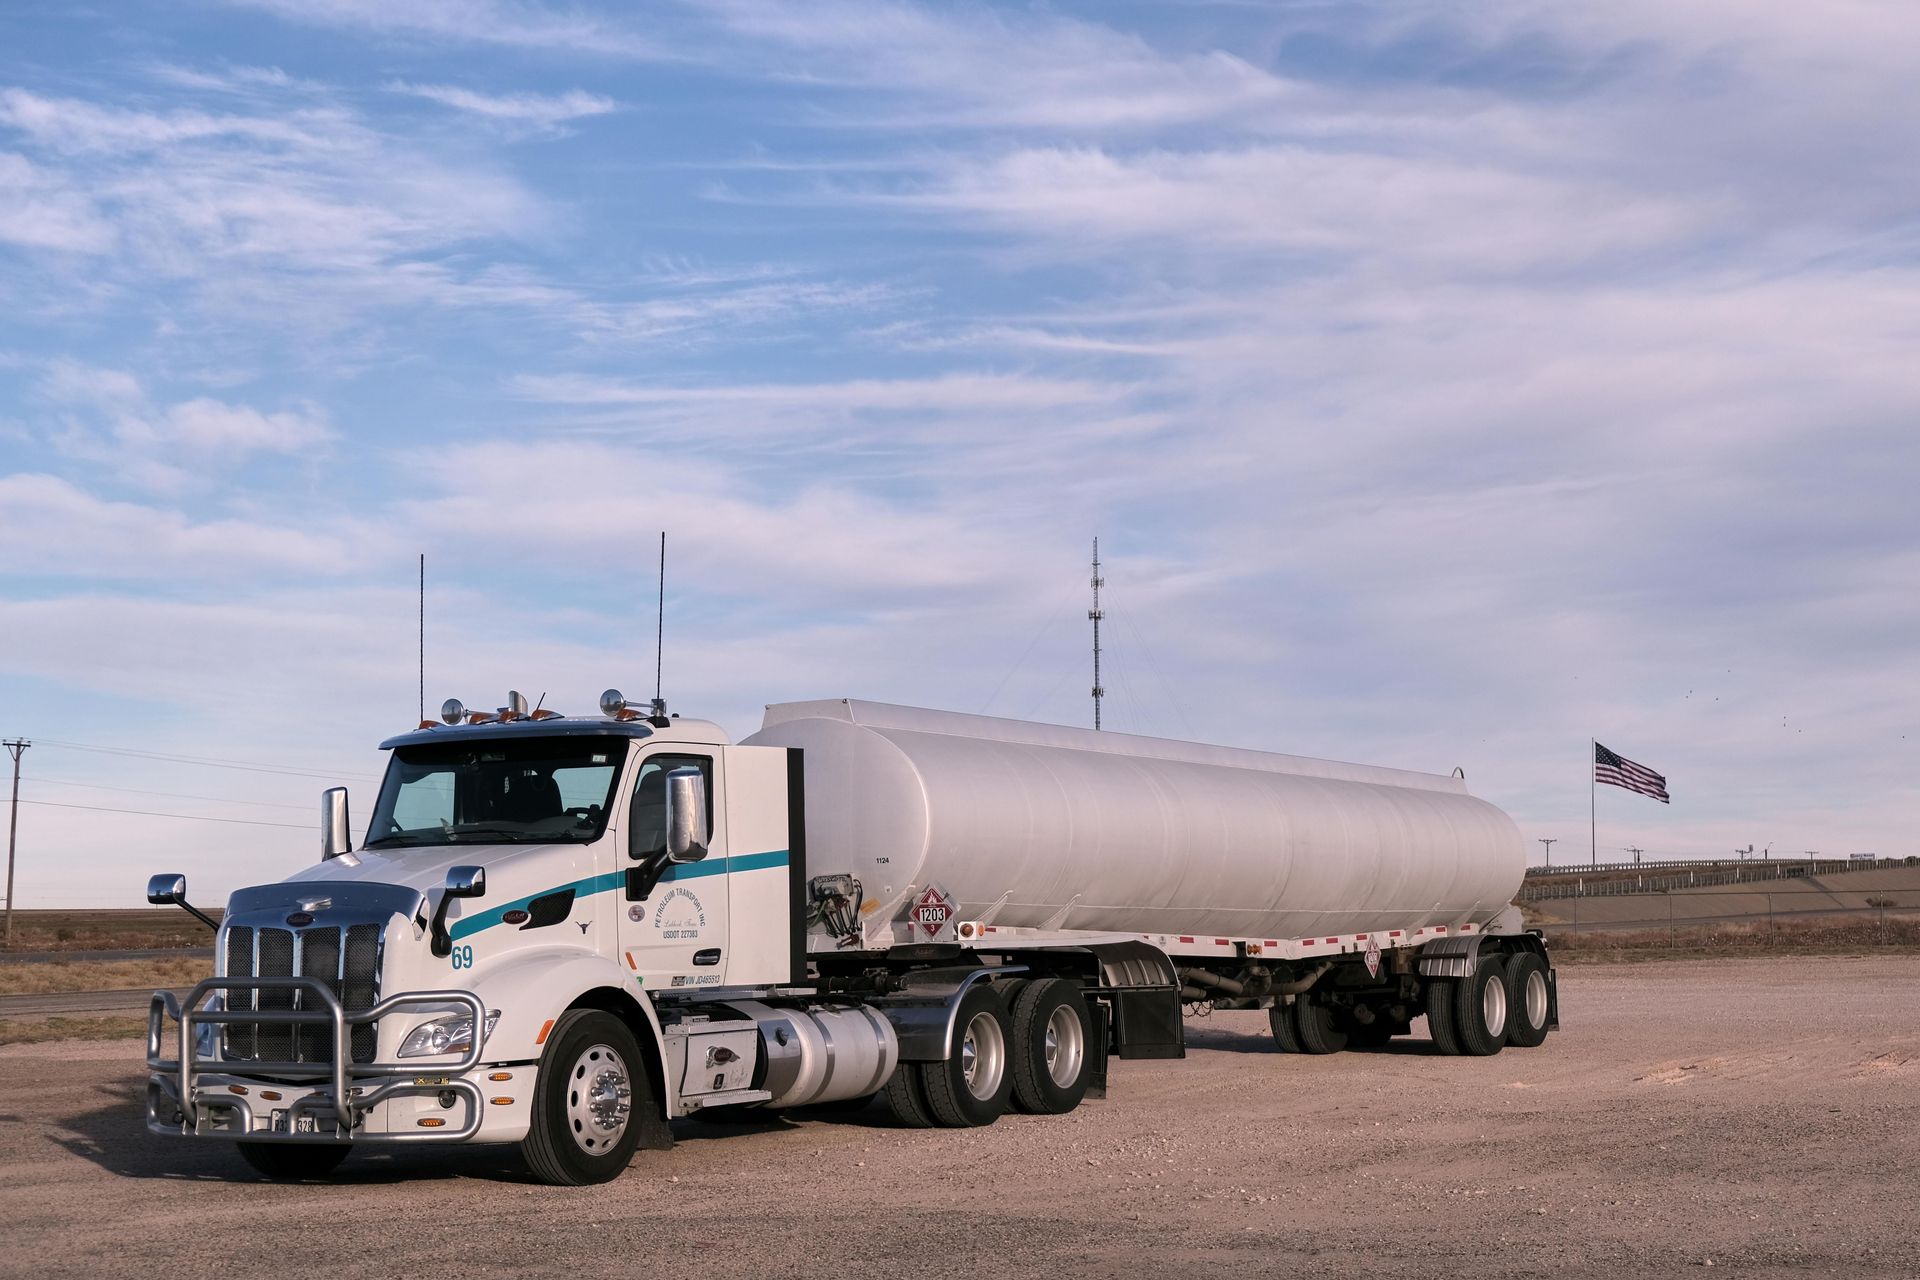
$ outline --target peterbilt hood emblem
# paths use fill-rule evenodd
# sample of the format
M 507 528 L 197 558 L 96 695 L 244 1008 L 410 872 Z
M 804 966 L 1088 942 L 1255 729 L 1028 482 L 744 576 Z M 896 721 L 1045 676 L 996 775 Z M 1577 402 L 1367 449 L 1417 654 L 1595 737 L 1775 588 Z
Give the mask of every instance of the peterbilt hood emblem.
M 286 916 L 286 925 L 296 928 L 304 927 L 313 923 L 314 917 L 310 912 L 298 911 Z

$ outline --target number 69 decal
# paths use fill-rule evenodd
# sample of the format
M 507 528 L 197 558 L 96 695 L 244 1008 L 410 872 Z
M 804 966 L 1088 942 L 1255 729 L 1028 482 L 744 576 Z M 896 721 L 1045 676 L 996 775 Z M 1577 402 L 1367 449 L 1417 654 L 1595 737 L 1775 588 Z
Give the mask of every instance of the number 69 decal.
M 456 970 L 473 967 L 474 963 L 473 951 L 471 945 L 461 945 L 453 948 L 451 952 L 451 967 Z

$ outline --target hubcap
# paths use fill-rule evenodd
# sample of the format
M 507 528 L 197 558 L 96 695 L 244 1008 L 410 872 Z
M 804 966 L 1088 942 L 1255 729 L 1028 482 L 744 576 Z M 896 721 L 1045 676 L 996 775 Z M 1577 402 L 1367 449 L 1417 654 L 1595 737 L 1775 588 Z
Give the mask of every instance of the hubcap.
M 987 1101 L 995 1097 L 1003 1080 L 1005 1065 L 1005 1042 L 999 1019 L 989 1012 L 976 1013 L 967 1025 L 960 1046 L 960 1055 L 963 1078 L 969 1092 L 976 1100 Z
M 1064 1088 L 1071 1087 L 1079 1077 L 1084 1056 L 1084 1030 L 1080 1019 L 1071 1007 L 1063 1005 L 1054 1010 L 1047 1023 L 1044 1039 L 1044 1055 L 1047 1072 L 1057 1086 Z
M 574 1062 L 567 1079 L 567 1114 L 569 1129 L 577 1145 L 588 1154 L 603 1155 L 617 1145 L 628 1125 L 631 1108 L 631 1089 L 627 1066 L 617 1052 L 606 1044 L 595 1044 L 584 1050 Z
M 1488 1035 L 1496 1040 L 1504 1035 L 1507 1012 L 1507 994 L 1504 980 L 1497 973 L 1486 984 L 1483 990 L 1483 1022 Z
M 1530 1026 L 1536 1029 L 1545 1025 L 1547 1016 L 1548 996 L 1546 979 L 1544 974 L 1536 970 L 1528 974 L 1524 994 L 1526 1015 Z

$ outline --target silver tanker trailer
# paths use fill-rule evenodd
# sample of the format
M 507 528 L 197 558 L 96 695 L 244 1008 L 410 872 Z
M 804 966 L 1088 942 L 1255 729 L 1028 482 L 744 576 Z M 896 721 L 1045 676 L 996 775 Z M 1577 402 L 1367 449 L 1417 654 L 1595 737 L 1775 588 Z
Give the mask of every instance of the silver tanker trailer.
M 1525 867 L 1523 840 L 1508 817 L 1445 776 L 840 699 L 769 706 L 762 729 L 736 746 L 713 724 L 644 711 L 608 690 L 597 717 L 528 710 L 517 693 L 493 713 L 447 703 L 441 719 L 383 742 L 391 757 L 362 848 L 349 848 L 345 791 L 325 796 L 321 861 L 276 883 L 235 891 L 217 928 L 218 974 L 181 1001 L 157 992 L 150 1014 L 148 1124 L 156 1133 L 228 1140 L 269 1176 L 315 1176 L 359 1146 L 406 1142 L 514 1143 L 541 1179 L 576 1184 L 616 1177 L 638 1148 L 670 1145 L 672 1118 L 727 1122 L 777 1108 L 859 1104 L 879 1094 L 907 1126 L 989 1125 L 1006 1111 L 1058 1114 L 1106 1091 L 1109 1059 L 1183 1057 L 1183 1010 L 1266 1008 L 1279 1051 L 1318 1054 L 1384 1044 L 1423 1017 L 1438 1053 L 1479 1055 L 1541 1044 L 1557 1023 L 1554 977 L 1543 942 L 1509 905 Z M 152 880 L 150 900 L 186 904 L 183 876 Z

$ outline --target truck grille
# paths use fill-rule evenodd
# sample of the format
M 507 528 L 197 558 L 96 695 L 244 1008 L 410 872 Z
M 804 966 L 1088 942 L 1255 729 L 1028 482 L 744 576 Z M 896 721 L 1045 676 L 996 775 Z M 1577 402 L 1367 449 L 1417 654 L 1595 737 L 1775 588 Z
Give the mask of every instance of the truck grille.
M 225 977 L 313 977 L 328 987 L 349 1013 L 365 1010 L 377 1002 L 380 926 L 371 923 L 344 927 L 311 927 L 298 932 L 289 929 L 230 926 L 227 931 Z M 224 1057 L 239 1060 L 325 1063 L 333 1059 L 332 1027 L 237 1023 L 226 1029 Z M 288 1010 L 304 1007 L 304 992 L 278 990 L 228 992 L 228 1008 L 234 1010 Z M 373 1062 L 377 1040 L 377 1023 L 352 1028 L 351 1060 L 357 1063 Z

